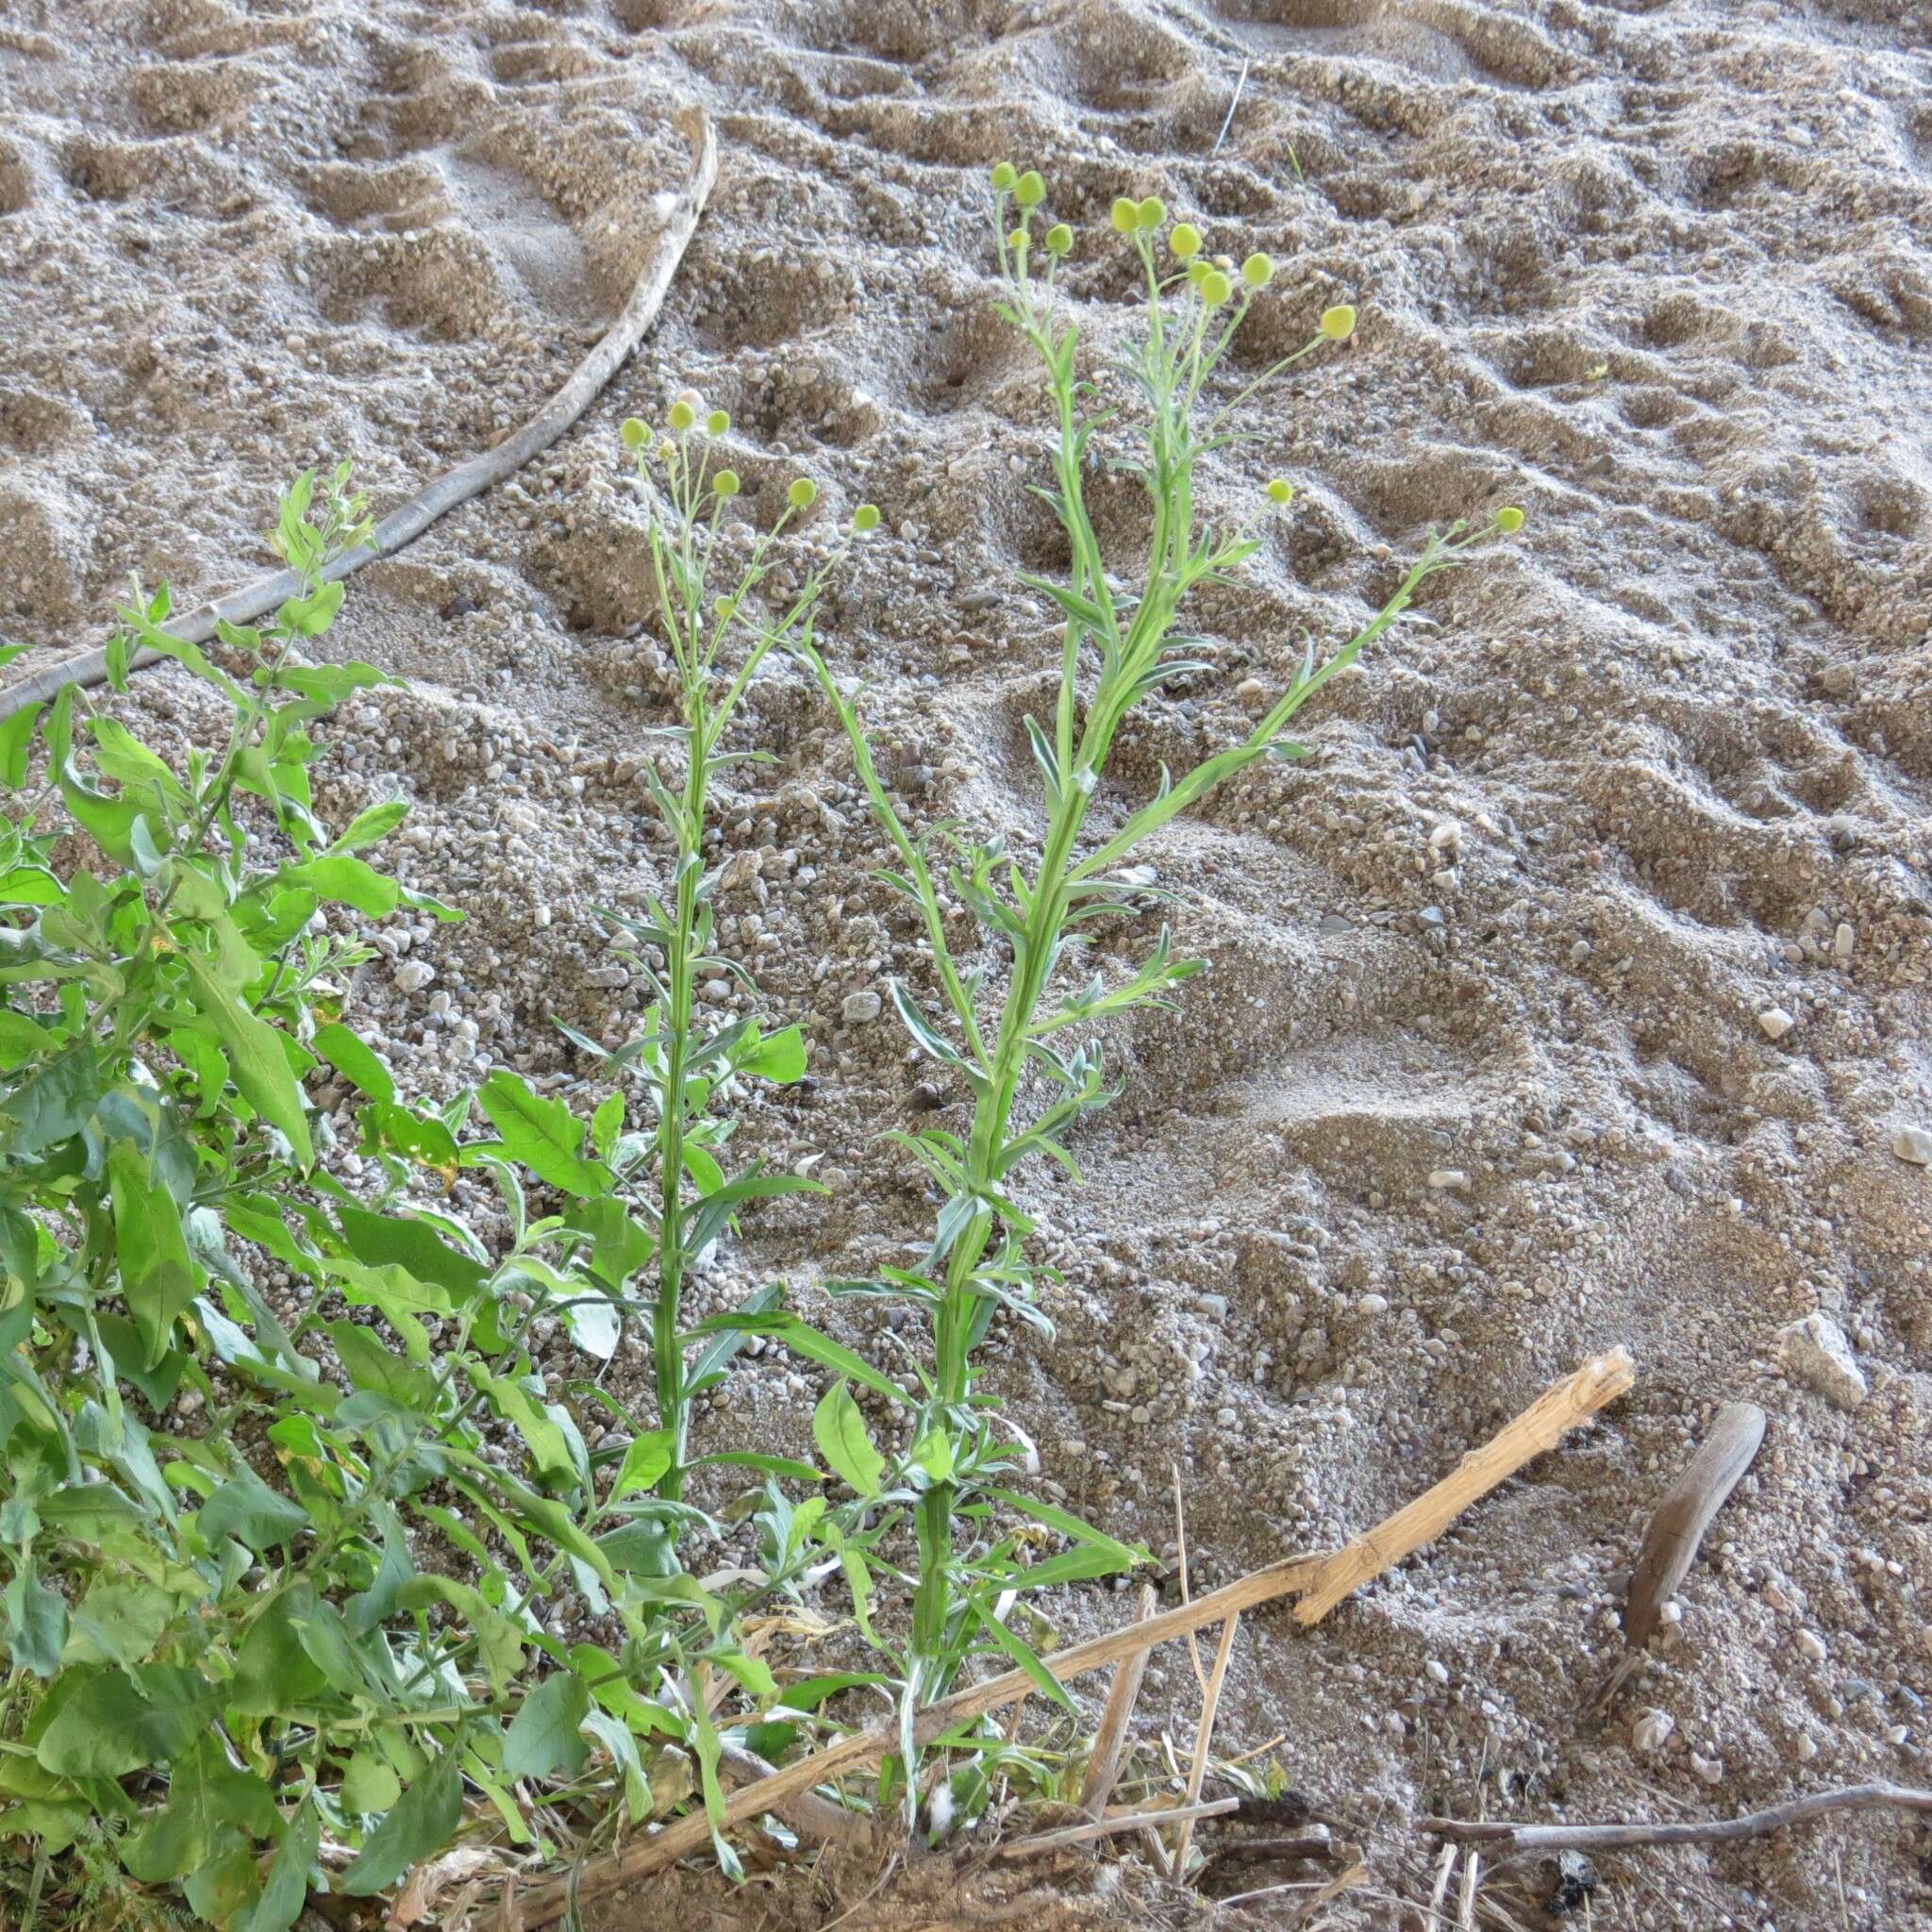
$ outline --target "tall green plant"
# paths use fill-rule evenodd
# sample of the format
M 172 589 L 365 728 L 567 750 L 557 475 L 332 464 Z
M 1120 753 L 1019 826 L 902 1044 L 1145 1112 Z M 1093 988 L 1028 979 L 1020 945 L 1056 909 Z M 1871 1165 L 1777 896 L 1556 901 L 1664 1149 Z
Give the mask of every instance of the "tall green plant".
M 986 1479 L 1002 1467 L 988 1399 L 976 1393 L 974 1354 L 999 1308 L 1043 1326 L 1036 1292 L 1042 1272 L 1025 1250 L 1034 1224 L 1014 1195 L 1021 1170 L 1040 1156 L 1077 1172 L 1066 1137 L 1083 1114 L 1109 1099 L 1096 1022 L 1162 1001 L 1198 964 L 1176 958 L 1165 927 L 1141 966 L 1120 982 L 1074 972 L 1092 923 L 1120 915 L 1126 896 L 1117 870 L 1172 820 L 1262 757 L 1296 755 L 1282 736 L 1296 712 L 1405 612 L 1420 586 L 1483 537 L 1521 525 L 1513 509 L 1474 533 L 1459 523 L 1433 537 L 1377 615 L 1318 666 L 1312 651 L 1247 738 L 1196 765 L 1120 820 L 1092 825 L 1098 791 L 1124 721 L 1168 679 L 1197 669 L 1174 629 L 1188 593 L 1204 583 L 1224 584 L 1260 544 L 1255 527 L 1219 532 L 1197 516 L 1195 485 L 1202 459 L 1244 439 L 1230 424 L 1236 408 L 1292 362 L 1353 334 L 1355 310 L 1331 307 L 1307 343 L 1224 399 L 1223 371 L 1242 322 L 1274 273 L 1268 257 L 1251 254 L 1239 269 L 1208 258 L 1195 225 L 1168 223 L 1159 200 L 1115 202 L 1112 226 L 1133 250 L 1144 280 L 1143 322 L 1137 352 L 1114 371 L 1139 395 L 1131 458 L 1116 458 L 1146 489 L 1152 522 L 1136 591 L 1117 590 L 1085 501 L 1097 434 L 1113 425 L 1078 367 L 1079 334 L 1056 293 L 1057 271 L 1075 244 L 1071 227 L 1048 220 L 1041 176 L 1002 165 L 993 175 L 996 245 L 1007 295 L 999 312 L 1040 357 L 1058 425 L 1050 502 L 1071 547 L 1067 579 L 1021 578 L 1064 617 L 1059 689 L 1051 724 L 1025 720 L 1043 794 L 1044 836 L 1031 858 L 948 827 L 916 836 L 878 778 L 860 720 L 815 647 L 801 648 L 843 724 L 869 799 L 901 862 L 888 879 L 920 912 L 945 1015 L 936 1020 L 903 983 L 891 992 L 914 1042 L 962 1080 L 974 1102 L 965 1138 L 936 1127 L 897 1137 L 936 1183 L 944 1200 L 924 1264 L 866 1287 L 915 1300 L 931 1315 L 935 1357 L 919 1427 L 924 1444 L 908 1709 L 941 1695 L 974 1643 L 984 1639 L 1017 1653 L 995 1599 L 1017 1583 L 1056 1581 L 1117 1566 L 1121 1548 L 1069 1520 L 1076 1548 L 1031 1572 L 1015 1572 L 1002 1545 L 955 1542 L 962 1516 L 979 1532 L 990 1501 L 1016 1501 Z M 1007 969 L 999 983 L 958 956 L 945 922 L 941 880 L 974 915 Z M 1278 479 L 1266 487 L 1268 505 L 1285 508 L 1293 491 Z
M 854 538 L 877 526 L 877 509 L 859 505 L 841 543 L 775 610 L 762 602 L 786 530 L 817 501 L 817 487 L 804 475 L 791 481 L 783 508 L 720 581 L 728 553 L 725 518 L 741 488 L 738 473 L 714 458 L 730 419 L 687 394 L 674 401 L 662 434 L 631 418 L 622 431 L 641 488 L 659 619 L 675 673 L 680 720 L 668 735 L 682 771 L 674 790 L 646 763 L 651 796 L 672 842 L 672 875 L 664 896 L 650 898 L 643 921 L 612 917 L 652 997 L 640 1033 L 609 1058 L 610 1070 L 633 1067 L 647 1086 L 656 1116 L 650 1136 L 655 1276 L 650 1309 L 661 1469 L 655 1488 L 671 1502 L 682 1496 L 691 1403 L 717 1373 L 715 1341 L 694 1374 L 687 1356 L 694 1339 L 680 1330 L 683 1289 L 692 1264 L 747 1200 L 817 1189 L 806 1178 L 752 1168 L 728 1180 L 719 1158 L 732 1128 L 718 1101 L 728 1081 L 751 1076 L 787 1085 L 804 1076 L 807 1052 L 798 1026 L 767 1035 L 749 1015 L 708 1025 L 699 1020 L 697 988 L 711 975 L 729 975 L 752 1000 L 758 990 L 741 965 L 716 953 L 715 902 L 726 868 L 705 869 L 705 843 L 715 778 L 733 763 L 768 761 L 770 754 L 727 743 L 741 702 L 774 644 L 808 648 L 823 589 Z M 766 1290 L 744 1313 L 769 1308 L 775 1291 Z

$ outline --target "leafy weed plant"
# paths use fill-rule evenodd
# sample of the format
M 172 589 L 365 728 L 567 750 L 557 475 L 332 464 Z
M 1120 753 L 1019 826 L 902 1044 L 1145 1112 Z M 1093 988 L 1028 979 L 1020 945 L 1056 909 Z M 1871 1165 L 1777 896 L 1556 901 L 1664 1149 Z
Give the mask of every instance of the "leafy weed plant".
M 935 1126 L 899 1138 L 938 1187 L 943 1202 L 923 1265 L 850 1288 L 911 1299 L 930 1316 L 934 1353 L 919 1428 L 918 1561 L 905 1710 L 909 1766 L 915 1708 L 942 1695 L 979 1643 L 1026 1657 L 999 1607 L 1011 1591 L 1117 1569 L 1136 1553 L 1054 1511 L 1074 1548 L 1025 1570 L 985 1532 L 993 1505 L 1020 1501 L 991 1479 L 1011 1465 L 991 1402 L 975 1393 L 974 1354 L 1002 1307 L 1040 1328 L 1041 1270 L 1026 1255 L 1033 1224 L 1014 1191 L 1025 1165 L 1043 1157 L 1077 1173 L 1066 1138 L 1082 1115 L 1109 1099 L 1096 1023 L 1160 1003 L 1198 967 L 1176 957 L 1165 927 L 1139 969 L 1116 983 L 1077 968 L 1093 923 L 1120 917 L 1132 893 L 1119 870 L 1170 822 L 1261 758 L 1296 755 L 1283 735 L 1296 712 L 1407 610 L 1418 589 L 1485 536 L 1521 525 L 1513 509 L 1474 532 L 1458 524 L 1428 542 L 1380 611 L 1320 664 L 1310 653 L 1247 737 L 1174 778 L 1122 819 L 1096 818 L 1096 799 L 1123 724 L 1168 679 L 1197 669 L 1175 627 L 1191 591 L 1226 582 L 1259 545 L 1256 527 L 1216 531 L 1196 514 L 1196 475 L 1205 458 L 1238 442 L 1232 412 L 1290 364 L 1352 335 L 1355 310 L 1331 307 L 1307 343 L 1224 401 L 1215 387 L 1242 322 L 1274 273 L 1268 257 L 1251 254 L 1239 269 L 1209 259 L 1194 225 L 1173 223 L 1158 199 L 1116 202 L 1111 225 L 1137 258 L 1145 291 L 1137 352 L 1115 372 L 1138 398 L 1133 425 L 1114 423 L 1078 370 L 1079 333 L 1056 294 L 1057 270 L 1075 244 L 1072 228 L 1046 216 L 1044 181 L 1003 164 L 993 175 L 996 247 L 1007 295 L 999 312 L 1039 356 L 1058 425 L 1050 502 L 1072 551 L 1067 580 L 1024 577 L 1064 619 L 1059 688 L 1051 724 L 1025 720 L 1041 783 L 1044 830 L 1038 852 L 1025 855 L 948 825 L 922 835 L 907 825 L 878 775 L 855 706 L 814 647 L 802 647 L 844 727 L 870 803 L 900 860 L 889 882 L 918 908 L 942 1004 L 938 1018 L 901 982 L 891 989 L 898 1013 L 918 1047 L 958 1076 L 973 1096 L 972 1124 L 963 1138 Z M 1123 464 L 1145 488 L 1152 524 L 1136 590 L 1117 590 L 1086 504 L 1087 480 L 1103 430 L 1134 441 Z M 959 958 L 946 928 L 946 891 L 969 908 L 1006 969 L 1001 979 Z M 1266 487 L 1264 508 L 1285 509 L 1293 491 L 1278 479 Z

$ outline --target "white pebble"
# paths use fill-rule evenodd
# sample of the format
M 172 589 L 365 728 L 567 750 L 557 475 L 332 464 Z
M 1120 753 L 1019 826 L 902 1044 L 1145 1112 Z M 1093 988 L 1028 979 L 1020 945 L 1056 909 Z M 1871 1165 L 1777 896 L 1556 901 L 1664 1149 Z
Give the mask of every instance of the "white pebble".
M 1794 1017 L 1782 1008 L 1774 1006 L 1757 1013 L 1757 1024 L 1767 1038 L 1774 1041 L 1782 1039 L 1792 1030 L 1796 1024 Z
M 1778 1331 L 1780 1357 L 1789 1376 L 1842 1409 L 1854 1410 L 1865 1400 L 1869 1387 L 1839 1325 L 1818 1311 Z
M 847 1024 L 870 1024 L 878 1018 L 882 1009 L 882 999 L 877 992 L 867 991 L 855 992 L 846 997 L 841 1008 L 841 1018 Z
M 1430 1173 L 1427 1178 L 1427 1184 L 1430 1189 L 1440 1191 L 1461 1189 L 1468 1187 L 1468 1175 L 1465 1170 L 1455 1169 L 1440 1169 Z
M 398 990 L 407 994 L 418 993 L 435 978 L 435 968 L 426 961 L 411 958 L 405 961 L 394 970 L 393 980 Z
M 1651 1708 L 1639 1717 L 1632 1728 L 1632 1748 L 1639 1753 L 1648 1755 L 1661 1750 L 1674 1731 L 1676 1722 L 1670 1714 L 1659 1709 Z
M 1932 1166 L 1932 1129 L 1916 1125 L 1907 1125 L 1897 1130 L 1890 1142 L 1892 1154 L 1903 1162 L 1921 1166 Z

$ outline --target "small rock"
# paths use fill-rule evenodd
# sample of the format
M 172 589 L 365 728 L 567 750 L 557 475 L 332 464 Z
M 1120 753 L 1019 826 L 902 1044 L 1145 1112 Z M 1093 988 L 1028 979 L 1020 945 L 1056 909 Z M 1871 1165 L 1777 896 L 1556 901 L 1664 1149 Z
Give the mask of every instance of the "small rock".
M 1374 1316 L 1385 1313 L 1390 1306 L 1387 1298 L 1378 1293 L 1370 1292 L 1362 1295 L 1358 1298 L 1357 1305 L 1358 1311 L 1365 1315 Z
M 1932 1130 L 1923 1126 L 1910 1125 L 1898 1128 L 1891 1141 L 1891 1151 L 1898 1159 L 1917 1166 L 1932 1166 Z
M 882 997 L 875 991 L 864 991 L 852 993 L 845 998 L 841 1008 L 841 1018 L 847 1024 L 865 1024 L 876 1021 L 882 1009 Z
M 1779 1353 L 1788 1375 L 1844 1410 L 1856 1409 L 1868 1394 L 1868 1382 L 1854 1358 L 1842 1330 L 1825 1315 L 1816 1312 L 1778 1331 Z
M 581 978 L 587 987 L 599 990 L 617 990 L 628 984 L 630 975 L 626 968 L 620 963 L 612 962 L 593 966 L 586 970 Z
M 1724 1769 L 1721 1759 L 1704 1757 L 1692 1752 L 1690 1760 L 1693 1772 L 1706 1783 L 1714 1786 L 1722 1782 L 1724 1775 Z
M 426 961 L 411 958 L 404 961 L 394 970 L 393 980 L 398 990 L 407 994 L 418 993 L 435 978 L 435 968 Z
M 1827 1647 L 1820 1634 L 1808 1629 L 1800 1629 L 1795 1635 L 1793 1641 L 1795 1648 L 1807 1659 L 1814 1662 L 1824 1662 L 1828 1655 Z
M 1440 1169 L 1431 1172 L 1427 1177 L 1427 1184 L 1430 1189 L 1438 1191 L 1463 1189 L 1468 1186 L 1468 1175 L 1465 1171 L 1457 1169 Z
M 1781 1040 L 1792 1030 L 1796 1024 L 1794 1017 L 1782 1008 L 1774 1006 L 1759 1012 L 1757 1017 L 1758 1026 L 1767 1038 L 1774 1041 Z
M 1644 1712 L 1633 1724 L 1631 1740 L 1633 1750 L 1645 1755 L 1654 1754 L 1662 1749 L 1674 1731 L 1675 1722 L 1670 1714 L 1659 1709 L 1652 1708 Z
M 1329 911 L 1323 914 L 1318 923 L 1318 931 L 1326 934 L 1339 934 L 1354 930 L 1354 923 L 1340 912 Z

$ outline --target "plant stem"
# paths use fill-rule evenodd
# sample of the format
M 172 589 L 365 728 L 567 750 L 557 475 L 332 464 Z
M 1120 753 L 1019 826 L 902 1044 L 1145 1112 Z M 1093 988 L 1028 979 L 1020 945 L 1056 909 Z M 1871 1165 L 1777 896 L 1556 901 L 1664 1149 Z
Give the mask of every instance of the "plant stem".
M 689 1421 L 680 1321 L 681 1295 L 688 1257 L 684 1251 L 685 1082 L 692 1020 L 694 959 L 708 758 L 704 690 L 694 678 L 687 686 L 689 736 L 676 886 L 667 969 L 668 1009 L 664 1021 L 663 1085 L 658 1146 L 660 1173 L 658 1290 L 652 1325 L 659 1425 L 670 1434 L 670 1462 L 657 1489 L 667 1500 L 681 1500 Z

